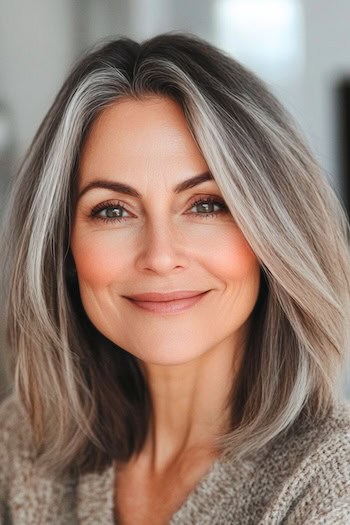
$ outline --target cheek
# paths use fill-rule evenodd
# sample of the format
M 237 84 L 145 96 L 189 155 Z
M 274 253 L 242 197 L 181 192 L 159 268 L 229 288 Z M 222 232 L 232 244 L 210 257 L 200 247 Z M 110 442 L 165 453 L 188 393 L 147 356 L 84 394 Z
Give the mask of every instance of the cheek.
M 211 263 L 224 280 L 243 280 L 248 277 L 253 273 L 260 273 L 259 263 L 254 253 L 240 231 L 236 230 L 232 230 L 226 235 L 218 236 L 215 244 L 211 253 Z
M 122 250 L 117 248 L 109 236 L 98 234 L 91 234 L 87 236 L 79 238 L 73 235 L 71 244 L 71 248 L 79 278 L 79 280 L 96 288 L 103 287 L 114 279 L 118 274 L 122 274 L 125 268 L 126 260 Z
M 136 248 L 130 244 L 130 240 L 126 243 L 116 242 L 115 237 L 108 232 L 93 232 L 88 235 L 81 235 L 77 233 L 72 235 L 71 247 L 80 281 L 85 283 L 97 289 L 102 288 L 115 280 L 116 276 L 122 276 L 126 274 L 126 268 L 133 268 L 133 255 Z M 205 238 L 194 235 L 189 242 L 188 254 L 203 264 L 215 275 L 225 281 L 238 281 L 250 276 L 256 270 L 259 274 L 259 264 L 254 253 L 239 230 L 231 225 L 229 228 L 223 228 L 221 232 L 215 231 L 208 233 Z

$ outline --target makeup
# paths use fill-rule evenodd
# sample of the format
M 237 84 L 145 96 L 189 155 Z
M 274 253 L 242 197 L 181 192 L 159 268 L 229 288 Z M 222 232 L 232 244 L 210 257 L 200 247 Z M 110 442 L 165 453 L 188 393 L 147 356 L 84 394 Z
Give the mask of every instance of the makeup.
M 208 291 L 201 294 L 192 297 L 169 301 L 156 302 L 152 301 L 138 301 L 127 298 L 127 299 L 132 305 L 136 307 L 144 310 L 151 313 L 160 314 L 174 314 L 182 312 L 192 307 L 199 302 L 210 292 Z

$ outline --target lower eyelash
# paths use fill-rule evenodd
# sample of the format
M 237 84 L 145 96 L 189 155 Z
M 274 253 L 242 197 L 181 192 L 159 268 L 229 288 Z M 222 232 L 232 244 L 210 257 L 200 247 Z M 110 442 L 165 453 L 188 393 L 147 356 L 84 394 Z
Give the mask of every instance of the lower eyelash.
M 222 214 L 229 213 L 229 211 L 226 204 L 221 200 L 217 200 L 213 198 L 202 198 L 192 203 L 190 207 L 192 208 L 193 207 L 203 203 L 208 204 L 214 204 L 222 207 L 220 211 L 216 212 L 198 213 L 194 215 L 197 215 L 202 218 L 213 217 L 217 217 L 217 216 Z
M 116 221 L 121 222 L 128 219 L 128 217 L 103 217 L 98 214 L 102 211 L 108 208 L 119 208 L 125 211 L 125 207 L 121 204 L 117 202 L 106 202 L 100 204 L 93 209 L 91 213 L 91 217 L 95 220 L 100 220 L 107 223 Z M 193 215 L 196 215 L 202 218 L 215 217 L 222 214 L 229 213 L 227 206 L 224 201 L 219 200 L 211 198 L 202 198 L 204 199 L 199 199 L 192 203 L 191 202 L 190 208 L 191 208 L 200 204 L 213 204 L 221 206 L 221 210 L 216 212 L 200 213 L 193 213 Z
M 121 221 L 126 219 L 127 218 L 117 217 L 113 217 L 107 218 L 109 217 L 103 217 L 99 215 L 100 212 L 109 208 L 119 208 L 125 210 L 124 206 L 118 202 L 105 202 L 96 206 L 91 212 L 90 216 L 95 220 L 100 220 L 104 222 L 116 221 L 121 222 Z

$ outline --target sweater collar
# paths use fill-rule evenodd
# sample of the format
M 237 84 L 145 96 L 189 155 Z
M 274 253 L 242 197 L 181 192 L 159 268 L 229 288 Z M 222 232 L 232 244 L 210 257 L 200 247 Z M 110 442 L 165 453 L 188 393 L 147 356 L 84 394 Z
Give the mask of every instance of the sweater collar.
M 232 502 L 234 498 L 233 483 L 235 477 L 236 484 L 247 476 L 248 472 L 254 468 L 248 463 L 236 463 L 220 458 L 216 458 L 210 467 L 187 498 L 170 519 L 169 525 L 178 525 L 191 522 L 193 516 L 199 517 L 203 512 L 206 517 L 216 510 L 213 505 L 215 499 L 210 496 L 217 491 L 218 483 L 221 488 L 221 498 L 218 504 L 222 504 L 223 499 L 229 498 Z M 114 463 L 100 473 L 92 473 L 81 475 L 78 482 L 77 491 L 77 510 L 80 525 L 96 525 L 96 508 L 99 508 L 99 521 L 105 525 L 115 525 L 114 516 L 114 496 L 115 476 Z M 210 501 L 211 508 L 207 508 Z

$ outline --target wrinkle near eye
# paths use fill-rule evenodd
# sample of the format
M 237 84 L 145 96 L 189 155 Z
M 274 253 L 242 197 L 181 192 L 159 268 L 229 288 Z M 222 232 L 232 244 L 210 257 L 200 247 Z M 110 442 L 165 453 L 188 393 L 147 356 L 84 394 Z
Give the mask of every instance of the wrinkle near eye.
M 185 213 L 202 218 L 212 218 L 229 213 L 228 207 L 222 198 L 216 197 L 209 195 L 205 195 L 192 199 L 188 210 L 186 209 Z M 129 213 L 129 212 L 124 204 L 120 202 L 115 202 L 109 201 L 100 203 L 93 208 L 90 213 L 91 220 L 103 220 L 104 222 L 113 221 L 119 221 L 126 220 L 133 215 Z M 205 210 L 201 212 L 199 211 L 195 212 L 194 209 L 200 209 L 201 206 L 211 209 L 211 211 Z M 119 210 L 119 214 L 117 213 L 113 214 L 113 212 L 108 215 L 108 210 Z

